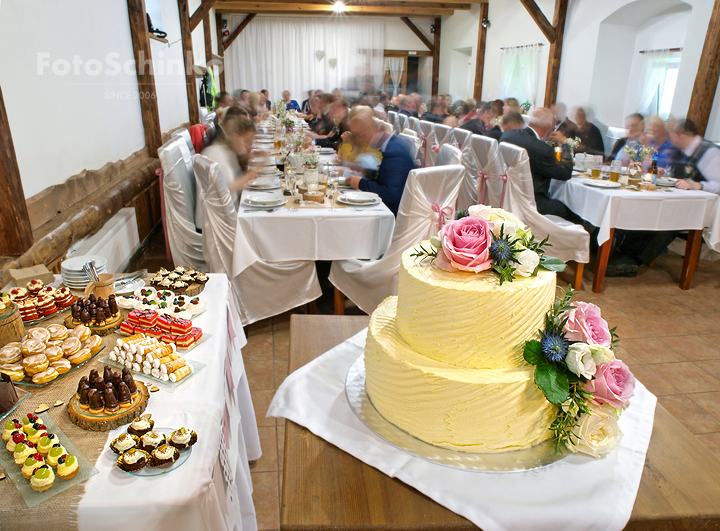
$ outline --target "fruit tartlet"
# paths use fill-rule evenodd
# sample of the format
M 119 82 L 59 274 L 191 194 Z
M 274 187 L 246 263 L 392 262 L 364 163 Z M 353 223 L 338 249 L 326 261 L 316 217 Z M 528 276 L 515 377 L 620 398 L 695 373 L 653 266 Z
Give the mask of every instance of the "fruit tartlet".
M 140 441 L 139 437 L 131 434 L 122 434 L 119 436 L 110 443 L 110 447 L 116 454 L 121 454 L 132 449 L 140 448 Z
M 17 430 L 12 432 L 11 437 L 6 444 L 6 448 L 9 453 L 14 454 L 15 449 L 17 444 L 26 440 L 26 434 L 22 431 Z
M 51 467 L 45 464 L 37 468 L 36 468 L 30 480 L 30 486 L 36 491 L 41 492 L 51 488 L 54 482 L 55 475 Z
M 46 460 L 47 464 L 53 467 L 56 467 L 58 463 L 58 459 L 63 455 L 68 453 L 61 443 L 57 443 L 52 446 L 48 452 Z
M 68 480 L 76 476 L 79 469 L 79 464 L 77 458 L 74 456 L 69 454 L 65 454 L 58 459 L 57 471 L 57 475 L 63 480 Z
M 42 436 L 38 442 L 37 446 L 38 452 L 44 456 L 46 456 L 52 447 L 57 443 L 57 439 L 55 435 L 51 433 L 47 433 Z
M 167 444 L 162 444 L 151 452 L 149 465 L 152 467 L 165 467 L 169 466 L 179 458 L 179 450 Z
M 133 420 L 129 427 L 127 428 L 127 432 L 132 435 L 137 435 L 135 436 L 141 437 L 152 430 L 154 426 L 154 421 L 145 417 L 140 417 Z
M 22 425 L 19 420 L 13 419 L 5 422 L 3 431 L 0 438 L 6 444 L 11 438 L 14 431 L 22 431 Z
M 25 460 L 22 467 L 21 472 L 24 477 L 29 480 L 31 477 L 35 469 L 45 464 L 44 462 L 44 458 L 41 454 L 36 452 L 28 456 Z
M 181 428 L 172 432 L 168 438 L 168 444 L 169 444 L 180 450 L 186 449 L 193 445 L 197 442 L 197 435 L 194 430 L 190 430 L 182 426 Z
M 120 455 L 117 460 L 117 466 L 121 469 L 127 472 L 135 472 L 143 468 L 148 464 L 150 456 L 147 452 L 139 449 L 131 449 Z
M 164 434 L 158 431 L 153 430 L 147 433 L 140 437 L 141 443 L 141 448 L 149 453 L 156 448 L 162 444 L 166 443 L 166 438 Z
M 35 453 L 35 449 L 33 443 L 27 441 L 23 441 L 16 444 L 13 455 L 14 460 L 16 465 L 21 466 L 27 457 Z

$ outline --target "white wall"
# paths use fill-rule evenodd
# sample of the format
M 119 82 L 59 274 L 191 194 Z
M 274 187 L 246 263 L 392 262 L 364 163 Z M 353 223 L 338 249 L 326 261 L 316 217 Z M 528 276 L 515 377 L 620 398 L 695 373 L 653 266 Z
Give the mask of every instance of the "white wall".
M 392 50 L 410 50 L 423 51 L 428 49 L 422 42 L 402 20 L 398 18 L 384 18 L 385 49 Z M 434 37 L 430 32 L 430 27 L 432 23 L 432 19 L 422 18 L 417 19 L 411 19 L 414 25 L 432 42 Z
M 467 73 L 467 66 L 457 54 L 465 55 L 456 50 L 471 49 L 469 60 L 473 66 L 472 80 L 474 83 L 474 67 L 476 60 L 476 53 L 480 6 L 474 3 L 470 11 L 457 11 L 453 16 L 442 17 L 441 34 L 439 80 L 438 93 L 450 93 L 453 100 L 464 99 L 472 96 L 472 92 L 468 93 L 466 89 L 461 88 L 466 85 Z M 506 0 L 496 0 L 501 2 Z
M 0 6 L 0 79 L 25 195 L 29 197 L 86 169 L 97 169 L 109 162 L 126 158 L 145 145 L 138 94 L 137 78 L 133 66 L 112 76 L 107 61 L 108 54 L 121 65 L 134 59 L 126 3 L 77 0 L 70 5 L 64 2 L 32 0 L 3 0 Z M 77 75 L 71 63 L 69 74 L 58 75 L 48 66 L 38 76 L 38 56 L 42 52 L 50 65 L 57 60 L 71 61 L 77 56 L 78 70 Z M 90 75 L 84 70 L 99 65 L 100 75 Z

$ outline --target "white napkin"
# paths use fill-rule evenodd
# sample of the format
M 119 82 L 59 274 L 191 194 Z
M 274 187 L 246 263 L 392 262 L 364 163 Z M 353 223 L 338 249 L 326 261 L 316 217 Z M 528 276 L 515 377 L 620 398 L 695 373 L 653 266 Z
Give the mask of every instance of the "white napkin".
M 629 520 L 639 486 L 652 429 L 656 398 L 638 381 L 631 404 L 621 417 L 620 425 L 625 437 L 607 457 L 598 460 L 579 455 L 573 455 L 547 467 L 526 472 L 501 474 L 463 471 L 433 464 L 395 448 L 369 430 L 354 414 L 347 402 L 344 389 L 347 372 L 356 359 L 363 353 L 367 331 L 364 330 L 288 376 L 276 393 L 266 416 L 288 418 L 369 465 L 410 485 L 450 510 L 467 518 L 486 531 L 529 529 L 550 531 L 621 530 Z

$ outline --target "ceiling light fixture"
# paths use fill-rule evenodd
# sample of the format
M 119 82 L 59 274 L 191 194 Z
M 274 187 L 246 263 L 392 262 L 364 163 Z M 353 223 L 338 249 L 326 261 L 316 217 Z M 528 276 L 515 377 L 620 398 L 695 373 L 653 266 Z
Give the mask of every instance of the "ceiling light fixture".
M 336 13 L 341 13 L 345 11 L 346 7 L 344 3 L 340 0 L 337 0 L 333 5 L 333 11 Z

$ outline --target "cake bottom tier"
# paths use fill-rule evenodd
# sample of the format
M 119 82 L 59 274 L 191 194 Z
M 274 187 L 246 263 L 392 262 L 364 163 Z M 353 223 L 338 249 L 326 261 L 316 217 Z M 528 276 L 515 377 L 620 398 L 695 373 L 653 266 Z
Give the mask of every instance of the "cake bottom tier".
M 437 446 L 465 452 L 486 453 L 513 451 L 533 446 L 551 437 L 549 428 L 557 409 L 547 401 L 534 383 L 534 366 L 508 369 L 473 369 L 451 366 L 431 359 L 416 352 L 405 343 L 396 328 L 397 297 L 390 297 L 380 304 L 371 317 L 365 351 L 366 390 L 374 406 L 387 420 L 421 440 Z

